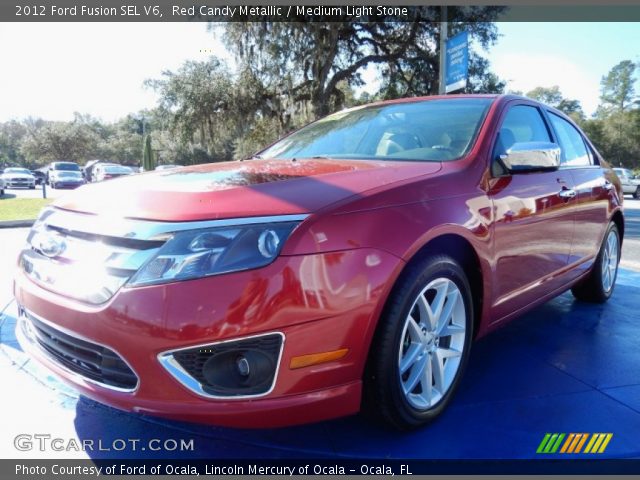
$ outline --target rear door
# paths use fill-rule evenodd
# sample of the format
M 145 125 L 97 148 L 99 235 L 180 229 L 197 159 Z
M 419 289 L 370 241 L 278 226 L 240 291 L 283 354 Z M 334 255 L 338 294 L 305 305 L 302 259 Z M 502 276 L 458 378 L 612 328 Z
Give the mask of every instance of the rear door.
M 561 166 L 562 171 L 571 175 L 577 195 L 575 203 L 575 235 L 568 263 L 577 268 L 572 269 L 571 276 L 576 277 L 589 268 L 598 252 L 607 227 L 609 211 L 609 203 L 614 185 L 607 181 L 603 169 L 599 164 L 595 154 L 581 132 L 571 123 L 566 119 L 548 110 L 547 114 L 551 125 L 562 151 Z
M 493 281 L 491 286 L 493 303 L 492 318 L 496 321 L 529 304 L 563 284 L 560 276 L 566 271 L 573 239 L 575 198 L 560 193 L 573 193 L 573 179 L 568 171 L 560 170 L 550 172 L 535 172 L 512 174 L 494 171 L 491 188 L 489 194 L 493 204 L 495 221 L 493 240 L 494 262 Z M 543 112 L 535 105 L 522 102 L 510 105 L 503 115 L 496 139 L 492 161 L 504 153 L 515 143 L 526 142 L 553 142 L 554 138 Z

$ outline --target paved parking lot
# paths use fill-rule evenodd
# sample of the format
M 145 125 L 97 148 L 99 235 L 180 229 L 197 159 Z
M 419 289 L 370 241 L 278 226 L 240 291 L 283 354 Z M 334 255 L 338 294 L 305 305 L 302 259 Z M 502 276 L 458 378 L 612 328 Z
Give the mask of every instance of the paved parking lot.
M 5 189 L 5 194 L 3 198 L 43 198 L 43 189 L 42 185 L 37 185 L 35 189 L 17 188 Z M 57 198 L 72 190 L 66 189 L 53 189 L 47 186 L 46 189 L 46 198 Z
M 565 294 L 538 308 L 474 345 L 470 365 L 458 395 L 443 417 L 429 427 L 407 434 L 387 431 L 358 416 L 300 427 L 263 430 L 237 430 L 169 421 L 120 412 L 80 397 L 27 357 L 21 350 L 14 337 L 16 309 L 11 299 L 11 273 L 17 252 L 23 243 L 27 229 L 0 229 L 0 240 L 3 250 L 0 260 L 0 307 L 5 312 L 0 321 L 0 376 L 3 380 L 3 394 L 0 401 L 3 417 L 0 433 L 0 457 L 11 458 L 41 457 L 144 458 L 166 458 L 168 452 L 143 450 L 78 452 L 74 451 L 17 451 L 13 445 L 14 437 L 21 433 L 42 433 L 65 439 L 102 441 L 107 447 L 116 439 L 140 439 L 141 446 L 152 439 L 193 440 L 194 451 L 170 452 L 172 458 L 289 458 L 334 456 L 368 458 L 539 458 L 535 451 L 545 432 L 610 432 L 614 435 L 603 457 L 640 458 L 640 375 L 640 351 L 637 347 L 640 330 L 637 312 L 640 306 L 640 201 L 627 201 L 627 226 L 621 271 L 613 298 L 605 305 L 593 305 L 576 302 L 570 294 Z

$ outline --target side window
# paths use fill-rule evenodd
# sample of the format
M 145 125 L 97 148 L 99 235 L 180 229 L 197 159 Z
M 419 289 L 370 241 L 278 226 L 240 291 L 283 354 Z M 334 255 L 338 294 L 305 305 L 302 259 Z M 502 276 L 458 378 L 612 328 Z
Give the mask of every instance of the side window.
M 568 166 L 587 166 L 593 164 L 584 141 L 582 137 L 575 127 L 561 117 L 549 112 L 551 123 L 558 137 L 559 144 L 562 151 L 562 157 L 561 164 Z
M 551 138 L 546 125 L 539 111 L 536 107 L 524 105 L 518 105 L 511 108 L 507 113 L 500 128 L 498 140 L 494 157 L 505 153 L 514 143 L 529 142 L 550 142 Z

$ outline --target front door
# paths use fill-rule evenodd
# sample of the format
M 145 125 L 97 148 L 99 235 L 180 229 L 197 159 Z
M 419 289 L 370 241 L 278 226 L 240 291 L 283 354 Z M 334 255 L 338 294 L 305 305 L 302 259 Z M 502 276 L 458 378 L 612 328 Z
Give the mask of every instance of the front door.
M 497 321 L 538 299 L 542 295 L 561 285 L 561 276 L 567 269 L 574 233 L 574 190 L 573 180 L 569 172 L 559 170 L 551 172 L 536 172 L 512 174 L 504 173 L 494 175 L 489 193 L 494 208 L 493 242 L 494 262 L 492 286 L 492 321 Z M 511 105 L 504 114 L 493 154 L 494 160 L 516 142 L 551 142 L 552 138 L 548 124 L 539 109 L 533 105 L 523 103 Z

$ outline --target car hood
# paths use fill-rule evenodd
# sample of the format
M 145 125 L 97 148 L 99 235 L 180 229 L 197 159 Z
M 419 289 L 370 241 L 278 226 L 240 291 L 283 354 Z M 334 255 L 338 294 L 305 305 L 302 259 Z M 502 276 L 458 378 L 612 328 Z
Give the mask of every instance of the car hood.
M 31 180 L 35 178 L 33 175 L 20 173 L 6 173 L 1 176 L 6 179 L 8 178 L 15 179 L 27 179 Z
M 54 202 L 55 207 L 93 214 L 163 221 L 184 221 L 310 213 L 336 202 L 352 197 L 361 197 L 369 190 L 418 176 L 436 173 L 442 166 L 436 162 L 408 162 L 318 159 L 314 160 L 254 160 L 218 163 L 160 171 L 125 177 L 98 184 L 86 185 Z

